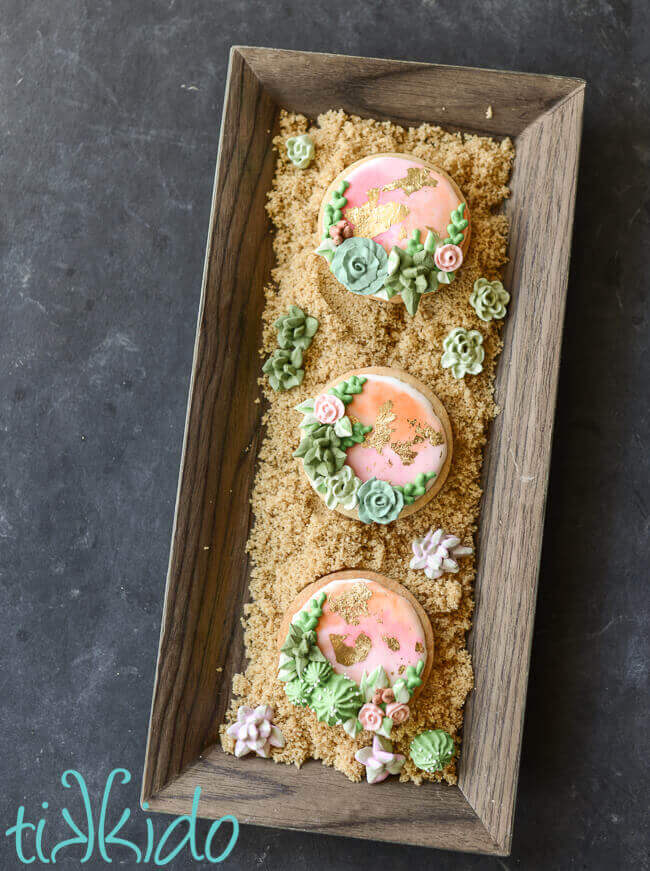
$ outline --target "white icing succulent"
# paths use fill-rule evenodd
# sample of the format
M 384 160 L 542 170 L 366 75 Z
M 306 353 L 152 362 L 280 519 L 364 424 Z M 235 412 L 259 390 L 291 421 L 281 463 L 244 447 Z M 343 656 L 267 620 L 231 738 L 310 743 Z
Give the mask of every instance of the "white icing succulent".
M 410 569 L 423 569 L 427 577 L 431 579 L 436 579 L 440 577 L 446 572 L 457 573 L 459 569 L 457 558 L 473 554 L 473 547 L 462 546 L 458 537 L 446 534 L 442 529 L 428 531 L 423 537 L 415 539 L 412 544 L 413 556 L 410 563 Z
M 312 481 L 312 485 L 323 497 L 328 508 L 332 510 L 340 505 L 347 510 L 352 510 L 357 506 L 358 500 L 357 493 L 362 481 L 354 475 L 351 466 L 343 465 L 334 475 L 318 477 Z

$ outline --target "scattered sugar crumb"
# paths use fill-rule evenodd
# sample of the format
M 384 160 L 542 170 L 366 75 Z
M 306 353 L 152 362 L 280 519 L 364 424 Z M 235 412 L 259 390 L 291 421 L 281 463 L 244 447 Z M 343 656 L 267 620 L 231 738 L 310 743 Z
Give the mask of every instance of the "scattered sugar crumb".
M 485 115 L 486 119 L 488 119 L 488 120 L 493 118 L 493 109 L 491 105 L 490 104 L 487 108 Z
M 364 770 L 354 759 L 355 750 L 371 742 L 366 731 L 353 740 L 340 728 L 320 724 L 311 711 L 290 704 L 277 677 L 276 636 L 285 610 L 300 590 L 329 572 L 356 567 L 374 570 L 403 583 L 420 602 L 432 621 L 436 651 L 431 676 L 416 702 L 409 721 L 395 730 L 395 750 L 407 755 L 411 738 L 429 728 L 443 728 L 459 741 L 465 701 L 474 681 L 466 640 L 473 613 L 474 556 L 462 560 L 459 572 L 433 581 L 409 568 L 412 539 L 440 526 L 469 542 L 476 530 L 481 493 L 480 476 L 488 425 L 495 413 L 493 386 L 496 361 L 501 348 L 501 322 L 482 323 L 467 301 L 477 277 L 498 278 L 505 263 L 508 225 L 505 216 L 495 213 L 509 194 L 507 184 L 515 151 L 511 141 L 451 133 L 427 124 L 412 128 L 348 116 L 341 111 L 329 111 L 311 127 L 305 116 L 281 113 L 280 134 L 273 139 L 277 155 L 275 179 L 266 206 L 275 229 L 274 244 L 277 264 L 266 292 L 262 353 L 267 357 L 277 344 L 273 322 L 294 303 L 319 319 L 319 329 L 305 357 L 305 376 L 301 387 L 275 395 L 264 379 L 260 381 L 267 405 L 263 420 L 266 426 L 251 502 L 255 521 L 247 546 L 252 562 L 249 602 L 242 618 L 249 664 L 244 674 L 235 674 L 228 723 L 233 721 L 239 704 L 271 703 L 287 745 L 272 754 L 275 761 L 299 766 L 312 756 L 359 782 Z M 439 496 L 417 513 L 387 527 L 367 526 L 327 509 L 292 456 L 299 440 L 298 415 L 292 409 L 340 373 L 373 364 L 403 368 L 432 388 L 446 406 L 454 431 L 454 458 L 449 476 Z M 385 305 L 354 296 L 337 284 L 324 259 L 312 253 L 318 244 L 317 218 L 321 200 L 332 179 L 353 162 L 373 152 L 410 152 L 446 170 L 463 190 L 471 211 L 471 246 L 458 279 L 423 300 L 414 319 L 399 305 Z M 442 341 L 452 328 L 460 325 L 482 331 L 486 355 L 483 374 L 458 381 L 441 368 Z M 307 172 L 296 173 L 286 157 L 285 139 L 308 131 L 316 144 L 316 159 Z M 399 778 L 404 781 L 444 780 L 452 785 L 457 780 L 455 763 L 433 776 L 418 770 L 408 758 Z M 222 745 L 230 753 L 234 746 L 223 725 L 219 728 Z

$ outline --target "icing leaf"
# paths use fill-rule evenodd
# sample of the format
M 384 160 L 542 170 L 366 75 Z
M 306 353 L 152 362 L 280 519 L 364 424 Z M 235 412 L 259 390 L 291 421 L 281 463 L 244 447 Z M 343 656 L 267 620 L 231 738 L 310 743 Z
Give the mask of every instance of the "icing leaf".
M 384 717 L 381 726 L 376 731 L 376 733 L 390 739 L 392 729 L 393 721 L 390 717 Z
M 411 694 L 406 685 L 405 679 L 398 679 L 393 685 L 393 689 L 396 701 L 402 704 L 406 704 L 410 699 Z
M 355 716 L 345 721 L 342 725 L 347 734 L 354 738 L 363 728 L 360 722 Z
M 338 397 L 347 406 L 352 400 L 354 395 L 361 393 L 364 385 L 368 379 L 363 376 L 352 375 L 351 378 L 338 384 L 331 388 L 328 392 Z
M 360 690 L 365 702 L 371 701 L 375 690 L 389 687 L 389 682 L 387 674 L 382 666 L 378 666 L 369 674 L 364 670 L 360 683 Z
M 373 428 L 370 424 L 368 427 L 357 421 L 352 424 L 352 431 L 350 435 L 342 438 L 341 443 L 341 447 L 345 449 L 352 447 L 355 444 L 361 444 L 365 440 L 365 436 L 372 431 Z
M 405 675 L 405 680 L 406 686 L 410 692 L 412 694 L 416 687 L 420 686 L 422 683 L 421 675 L 424 668 L 424 660 L 419 660 L 416 666 L 409 665 L 406 670 Z
M 346 416 L 344 416 L 334 423 L 334 430 L 337 436 L 341 437 L 340 438 L 352 436 L 352 425 L 349 418 Z

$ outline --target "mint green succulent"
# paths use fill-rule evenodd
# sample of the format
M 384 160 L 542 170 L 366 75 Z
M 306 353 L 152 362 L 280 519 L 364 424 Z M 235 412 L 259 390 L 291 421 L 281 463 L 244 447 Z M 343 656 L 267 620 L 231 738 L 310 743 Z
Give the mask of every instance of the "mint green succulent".
M 284 391 L 301 384 L 304 377 L 304 371 L 302 367 L 302 349 L 297 347 L 292 350 L 279 348 L 274 351 L 271 357 L 267 359 L 262 368 L 263 372 L 268 375 L 270 385 L 274 391 Z
M 450 735 L 445 730 L 432 730 L 423 733 L 414 738 L 410 745 L 410 757 L 417 767 L 429 773 L 433 773 L 443 769 L 453 760 L 456 750 L 454 742 Z
M 365 524 L 376 523 L 384 525 L 390 523 L 398 517 L 404 505 L 404 499 L 403 494 L 389 483 L 373 477 L 361 485 L 357 492 L 359 519 Z
M 301 678 L 309 662 L 325 661 L 325 657 L 317 645 L 317 638 L 316 633 L 313 629 L 305 630 L 296 623 L 291 623 L 285 642 L 281 648 L 281 656 L 279 674 L 280 680 L 291 680 L 294 673 Z M 290 665 L 292 661 L 295 665 L 295 669 Z
M 399 485 L 393 485 L 395 489 L 401 492 L 403 496 L 405 505 L 410 505 L 418 498 L 424 495 L 426 491 L 426 485 L 429 480 L 436 477 L 436 472 L 430 472 L 428 473 L 421 473 L 417 475 L 414 481 L 403 486 Z
M 448 236 L 444 239 L 442 244 L 450 244 L 461 245 L 464 238 L 464 232 L 470 222 L 463 217 L 466 203 L 462 202 L 456 209 L 451 212 L 450 218 L 450 222 L 447 227 Z
M 345 240 L 337 247 L 331 262 L 331 269 L 337 279 L 350 291 L 356 294 L 365 295 L 376 294 L 382 287 L 387 275 L 387 255 L 385 249 L 371 239 L 354 236 Z
M 304 435 L 297 449 L 293 454 L 294 458 L 302 458 L 305 470 L 308 476 L 313 480 L 319 477 L 326 477 L 334 475 L 344 464 L 346 457 L 346 452 L 340 448 L 341 440 L 336 434 L 332 425 L 324 424 Z
M 474 283 L 473 290 L 470 296 L 470 303 L 475 310 L 478 317 L 483 321 L 488 322 L 494 319 L 501 319 L 505 317 L 507 312 L 507 305 L 510 300 L 510 295 L 499 280 L 489 281 L 485 278 L 481 277 Z
M 352 468 L 344 464 L 334 475 L 315 479 L 313 483 L 316 490 L 324 496 L 324 500 L 328 508 L 335 509 L 339 505 L 348 510 L 354 509 L 357 504 L 357 492 L 361 484 L 360 479 L 354 475 Z
M 315 689 L 311 697 L 311 706 L 315 712 L 318 720 L 332 726 L 346 721 L 356 716 L 363 702 L 359 689 L 356 683 L 343 675 L 333 672 L 325 683 L 325 684 Z
M 357 421 L 352 424 L 352 433 L 348 436 L 344 436 L 341 440 L 341 447 L 345 449 L 352 447 L 355 444 L 361 444 L 365 440 L 365 436 L 372 431 L 373 428 L 370 424 L 368 427 Z
M 443 342 L 444 352 L 441 359 L 442 368 L 450 368 L 455 379 L 463 378 L 466 374 L 479 374 L 483 368 L 482 364 L 485 356 L 484 350 L 482 346 L 483 338 L 480 332 L 473 330 L 468 330 L 458 327 L 451 331 Z
M 289 159 L 297 168 L 302 169 L 307 168 L 313 159 L 315 149 L 313 140 L 309 134 L 303 134 L 288 139 L 286 143 L 287 152 Z
M 303 681 L 308 688 L 310 693 L 317 688 L 325 684 L 329 678 L 332 672 L 332 667 L 328 661 L 320 662 L 312 661 L 307 665 L 303 674 Z
M 329 393 L 338 397 L 346 406 L 350 403 L 355 395 L 360 394 L 367 379 L 366 377 L 353 375 L 348 381 L 343 381 L 328 390 Z
M 290 702 L 298 706 L 305 707 L 310 703 L 311 687 L 302 679 L 298 678 L 285 683 L 285 692 Z
M 278 344 L 281 349 L 290 349 L 299 348 L 304 351 L 309 347 L 313 338 L 317 331 L 319 324 L 318 319 L 306 315 L 304 311 L 297 306 L 291 304 L 288 314 L 282 316 L 275 321 L 274 326 L 278 335 Z

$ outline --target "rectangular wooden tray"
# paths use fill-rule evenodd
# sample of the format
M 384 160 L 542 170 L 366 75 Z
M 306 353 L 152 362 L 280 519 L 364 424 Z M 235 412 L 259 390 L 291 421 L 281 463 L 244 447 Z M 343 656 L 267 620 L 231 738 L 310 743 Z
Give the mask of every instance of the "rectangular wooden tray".
M 231 51 L 216 173 L 142 793 L 153 811 L 188 813 L 196 784 L 202 787 L 200 814 L 211 819 L 232 812 L 241 822 L 507 856 L 511 841 L 549 465 L 570 250 L 585 83 L 578 79 L 236 46 Z M 238 760 L 222 752 L 215 738 L 229 701 L 232 675 L 245 667 L 240 616 L 248 595 L 248 563 L 244 548 L 251 521 L 249 499 L 261 433 L 258 379 L 263 289 L 274 259 L 264 201 L 274 173 L 273 139 L 281 107 L 313 117 L 331 108 L 408 125 L 430 122 L 452 129 L 512 137 L 517 145 L 511 196 L 505 208 L 511 225 L 506 283 L 513 296 L 505 329 L 505 347 L 498 369 L 495 397 L 502 410 L 492 428 L 484 464 L 484 494 L 480 519 L 474 626 L 469 639 L 477 683 L 467 703 L 458 787 L 385 783 L 379 789 L 349 782 L 343 775 L 312 760 L 300 769 L 259 759 Z

